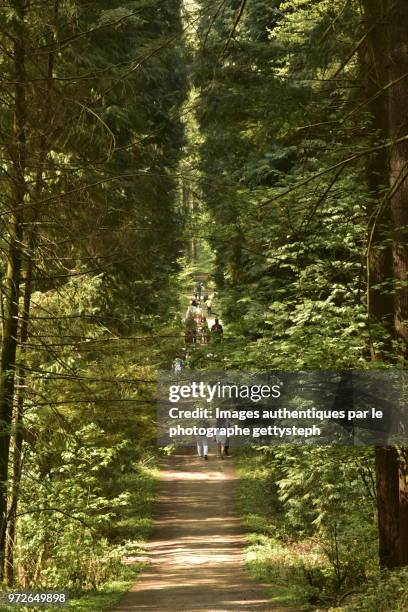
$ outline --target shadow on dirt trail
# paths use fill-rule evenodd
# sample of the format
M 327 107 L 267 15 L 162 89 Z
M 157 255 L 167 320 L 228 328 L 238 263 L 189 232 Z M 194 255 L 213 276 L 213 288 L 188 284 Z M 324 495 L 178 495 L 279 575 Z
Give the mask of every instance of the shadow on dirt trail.
M 236 507 L 236 476 L 231 458 L 220 462 L 212 455 L 207 462 L 188 454 L 179 454 L 169 457 L 163 464 L 155 527 L 151 541 L 146 546 L 147 554 L 151 562 L 131 591 L 126 594 L 114 612 L 137 610 L 168 612 L 204 610 L 216 612 L 233 611 L 276 611 L 283 610 L 270 604 L 265 587 L 254 582 L 246 572 L 242 558 L 245 538 Z

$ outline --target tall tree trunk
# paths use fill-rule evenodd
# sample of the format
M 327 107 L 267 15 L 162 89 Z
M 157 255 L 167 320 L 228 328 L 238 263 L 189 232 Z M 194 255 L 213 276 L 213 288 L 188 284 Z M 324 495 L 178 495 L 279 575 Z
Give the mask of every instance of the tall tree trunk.
M 15 427 L 15 432 L 13 454 L 13 473 L 11 499 L 8 515 L 8 522 L 6 552 L 6 576 L 8 586 L 12 586 L 14 582 L 14 558 L 19 490 L 22 472 L 22 461 L 25 387 L 26 383 L 25 359 L 26 345 L 28 340 L 32 289 L 33 263 L 37 245 L 39 209 L 38 204 L 44 191 L 44 174 L 45 164 L 49 153 L 50 129 L 52 114 L 52 93 L 54 72 L 55 54 L 54 50 L 48 54 L 47 77 L 47 85 L 45 94 L 41 133 L 39 144 L 39 159 L 37 171 L 33 205 L 31 209 L 31 226 L 29 230 L 28 243 L 26 247 L 25 281 L 23 307 L 20 337 L 21 349 L 19 359 L 21 365 L 17 370 L 19 387 L 16 412 L 14 421 Z M 52 49 L 57 39 L 60 0 L 54 1 L 53 31 L 47 42 Z
M 408 502 L 406 480 L 406 457 L 395 447 L 376 447 L 376 456 L 377 498 L 378 512 L 379 548 L 380 566 L 390 569 L 401 566 L 408 565 L 408 518 L 407 514 Z
M 373 320 L 381 322 L 388 340 L 383 345 L 382 349 L 388 352 L 393 331 L 406 343 L 407 335 L 403 321 L 408 319 L 407 289 L 400 285 L 400 281 L 406 280 L 407 260 L 406 233 L 404 229 L 408 220 L 408 184 L 406 180 L 408 156 L 408 145 L 403 144 L 394 148 L 389 159 L 383 152 L 378 154 L 368 162 L 368 186 L 373 197 L 377 193 L 378 209 L 371 211 L 369 229 L 371 245 L 369 255 L 369 313 Z M 383 140 L 407 134 L 406 115 L 406 106 L 407 80 L 398 81 L 408 70 L 407 51 L 408 5 L 404 0 L 396 4 L 386 0 L 363 0 L 367 33 L 367 96 L 369 107 L 378 136 Z M 382 567 L 392 568 L 408 564 L 408 493 L 404 452 L 394 447 L 376 447 L 375 452 L 380 563 Z M 393 299 L 390 291 L 389 278 L 398 281 Z M 385 292 L 371 286 L 387 282 Z M 393 238 L 393 247 L 386 246 L 391 236 L 391 227 Z M 394 81 L 398 82 L 379 94 L 384 87 Z M 372 355 L 375 360 L 380 356 L 374 348 Z M 388 182 L 389 188 L 388 196 L 383 191 Z
M 24 367 L 24 360 L 25 347 L 28 337 L 29 318 L 32 284 L 32 264 L 31 260 L 28 264 L 25 280 L 24 297 L 24 307 L 23 318 L 21 326 L 20 341 L 21 345 L 20 358 L 23 365 L 18 368 L 18 383 L 19 387 L 17 401 L 16 413 L 14 423 L 13 469 L 10 507 L 8 513 L 8 523 L 6 547 L 6 577 L 8 586 L 14 585 L 14 555 L 16 531 L 18 498 L 22 471 L 23 449 L 24 397 L 24 389 L 26 382 L 26 373 Z
M 380 561 L 382 565 L 389 568 L 408 565 L 408 491 L 406 449 L 389 448 L 376 450 L 376 465 L 378 484 L 378 503 L 380 530 Z M 408 143 L 401 143 L 393 147 L 390 158 L 390 206 L 393 230 L 393 273 L 395 285 L 394 310 L 394 325 L 397 336 L 402 343 L 404 359 L 407 355 L 408 337 L 408 288 L 407 284 L 408 258 Z M 408 74 L 408 3 L 404 0 L 397 3 L 390 10 L 388 23 L 389 41 L 389 79 L 393 84 L 389 91 L 389 133 L 392 140 L 408 133 L 407 99 L 408 95 Z
M 368 309 L 371 323 L 374 329 L 371 351 L 372 359 L 384 359 L 390 354 L 394 323 L 393 321 L 394 301 L 392 290 L 393 269 L 392 262 L 392 247 L 390 243 L 391 231 L 391 216 L 385 193 L 389 182 L 389 155 L 386 148 L 369 157 L 366 167 L 367 182 L 371 203 L 368 207 Z M 383 90 L 388 82 L 388 67 L 387 63 L 388 37 L 386 22 L 388 16 L 389 0 L 364 0 L 364 29 L 368 34 L 364 51 L 360 57 L 362 65 L 361 71 L 364 84 L 364 95 L 367 101 L 367 107 L 370 113 L 376 141 L 386 141 L 389 135 L 388 104 L 387 90 Z M 382 331 L 382 344 L 375 336 L 379 334 L 378 325 Z
M 24 0 L 15 0 L 12 5 L 16 12 L 16 21 L 14 41 L 14 70 L 15 76 L 14 121 L 11 168 L 11 190 L 13 206 L 10 222 L 9 249 L 7 256 L 7 269 L 3 284 L 4 306 L 4 314 L 3 339 L 0 360 L 1 369 L 0 378 L 0 579 L 3 579 L 7 520 L 7 503 L 9 456 L 15 382 L 15 371 L 19 308 L 20 279 L 22 260 L 23 228 L 23 215 L 24 199 L 26 191 L 25 178 L 26 154 L 26 91 L 24 26 L 25 10 Z
M 403 344 L 404 355 L 407 356 L 408 336 L 408 288 L 407 284 L 408 258 L 408 142 L 403 142 L 393 147 L 391 152 L 390 167 L 391 211 L 393 226 L 393 261 L 395 284 L 395 329 Z M 408 134 L 408 115 L 407 110 L 408 88 L 408 77 L 401 78 L 408 73 L 408 4 L 405 0 L 397 3 L 390 14 L 389 36 L 390 42 L 389 52 L 390 68 L 390 81 L 395 82 L 389 92 L 389 109 L 390 135 L 392 139 Z

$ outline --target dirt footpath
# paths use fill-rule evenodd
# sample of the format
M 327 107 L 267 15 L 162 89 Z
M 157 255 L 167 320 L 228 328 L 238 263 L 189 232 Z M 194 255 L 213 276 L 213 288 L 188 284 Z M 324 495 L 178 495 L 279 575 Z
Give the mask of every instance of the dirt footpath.
M 252 580 L 244 569 L 242 556 L 245 540 L 236 509 L 236 476 L 231 458 L 221 461 L 212 456 L 206 462 L 191 455 L 176 455 L 169 458 L 163 466 L 155 527 L 151 541 L 146 547 L 151 563 L 129 593 L 125 595 L 115 612 L 127 612 L 132 610 L 170 612 L 208 610 L 215 612 L 234 611 L 278 611 L 277 607 L 269 604 L 265 588 Z

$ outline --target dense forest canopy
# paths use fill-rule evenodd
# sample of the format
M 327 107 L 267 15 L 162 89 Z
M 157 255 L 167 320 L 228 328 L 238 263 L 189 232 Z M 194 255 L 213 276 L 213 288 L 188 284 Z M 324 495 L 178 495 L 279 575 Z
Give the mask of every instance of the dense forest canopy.
M 408 3 L 404 0 L 205 0 L 183 3 L 178 0 L 89 1 L 63 0 L 9 0 L 0 7 L 0 212 L 1 334 L 0 421 L 0 575 L 7 586 L 50 588 L 61 583 L 74 590 L 98 590 L 121 571 L 121 559 L 146 532 L 153 490 L 148 464 L 155 461 L 155 388 L 157 368 L 168 368 L 183 341 L 182 313 L 194 274 L 204 267 L 211 280 L 227 332 L 225 342 L 213 350 L 211 364 L 198 346 L 193 368 L 221 367 L 239 370 L 344 370 L 406 367 L 408 333 L 408 132 L 406 103 L 408 90 Z M 320 540 L 330 562 L 330 581 L 310 570 L 311 598 L 364 587 L 381 567 L 385 572 L 408 565 L 408 487 L 405 448 L 309 448 L 259 448 L 256 454 L 287 531 Z M 372 585 L 365 598 L 376 607 Z M 387 606 L 406 604 L 393 602 L 390 587 Z

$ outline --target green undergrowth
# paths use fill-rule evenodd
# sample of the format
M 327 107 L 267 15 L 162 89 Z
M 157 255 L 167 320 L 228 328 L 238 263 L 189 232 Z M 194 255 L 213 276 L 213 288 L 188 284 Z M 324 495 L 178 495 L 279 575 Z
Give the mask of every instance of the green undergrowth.
M 299 610 L 310 609 L 310 598 L 313 594 L 314 588 L 307 580 L 307 572 L 319 567 L 321 560 L 312 544 L 305 542 L 301 545 L 285 538 L 283 519 L 279 509 L 279 504 L 271 477 L 270 468 L 266 465 L 262 456 L 247 450 L 243 450 L 236 454 L 240 478 L 239 495 L 240 508 L 247 534 L 247 547 L 245 557 L 246 566 L 255 579 L 271 585 L 270 592 L 271 602 L 276 605 L 294 607 Z
M 269 585 L 271 604 L 296 610 L 339 612 L 405 612 L 408 608 L 408 568 L 391 571 L 380 571 L 376 557 L 377 541 L 372 534 L 375 524 L 362 501 L 353 504 L 352 498 L 345 509 L 338 502 L 329 507 L 330 495 L 336 501 L 336 482 L 324 483 L 332 461 L 338 473 L 347 460 L 355 462 L 365 451 L 327 450 L 313 452 L 325 460 L 324 472 L 318 474 L 311 453 L 308 479 L 314 480 L 313 501 L 307 489 L 306 476 L 293 484 L 290 497 L 285 492 L 289 485 L 279 472 L 279 462 L 274 462 L 272 451 L 260 452 L 250 448 L 237 450 L 236 457 L 240 477 L 239 494 L 240 511 L 247 533 L 246 566 L 255 579 Z M 327 499 L 325 515 L 321 510 L 322 519 L 318 513 L 318 496 Z M 288 449 L 287 454 L 295 467 L 296 452 L 300 455 L 306 451 Z M 336 539 L 331 538 L 329 527 L 336 526 Z M 352 467 L 348 467 L 348 476 L 352 482 Z M 296 481 L 295 470 L 292 479 Z M 295 493 L 301 489 L 302 495 Z
M 140 462 L 135 469 L 105 483 L 106 493 L 112 495 L 127 491 L 127 503 L 116 512 L 116 520 L 112 521 L 108 527 L 103 527 L 103 533 L 98 533 L 98 540 L 94 551 L 91 543 L 84 539 L 83 546 L 89 546 L 88 564 L 93 566 L 93 573 L 96 586 L 89 585 L 85 588 L 67 587 L 60 589 L 69 592 L 69 603 L 63 606 L 30 607 L 22 606 L 0 606 L 5 612 L 46 610 L 74 610 L 90 612 L 100 612 L 113 609 L 136 580 L 140 572 L 146 565 L 144 545 L 150 534 L 153 522 L 153 508 L 157 490 L 158 475 L 157 458 L 152 453 L 147 460 Z M 42 591 L 59 590 L 50 586 L 38 585 L 29 589 L 37 592 Z
M 143 563 L 135 563 L 132 565 L 121 567 L 115 579 L 106 583 L 99 591 L 88 591 L 85 595 L 79 594 L 73 594 L 72 598 L 69 604 L 65 609 L 72 610 L 76 610 L 90 612 L 100 612 L 111 609 L 118 604 L 122 597 L 131 587 L 136 580 L 141 570 L 146 565 Z
M 403 568 L 391 571 L 379 571 L 369 578 L 363 589 L 352 590 L 346 593 L 343 597 L 341 603 L 338 607 L 332 607 L 329 612 L 406 612 L 408 609 L 408 567 Z
M 116 545 L 114 549 L 117 554 L 117 563 L 112 566 L 112 577 L 97 590 L 73 594 L 69 605 L 66 609 L 96 612 L 112 609 L 120 600 L 124 593 L 128 591 L 137 578 L 138 574 L 147 564 L 143 559 L 143 545 L 150 535 L 153 522 L 152 518 L 154 501 L 156 496 L 158 471 L 156 459 L 152 457 L 148 466 L 144 466 L 137 475 L 129 474 L 123 477 L 127 482 L 123 484 L 131 494 L 128 506 L 119 519 L 111 527 L 108 539 Z

